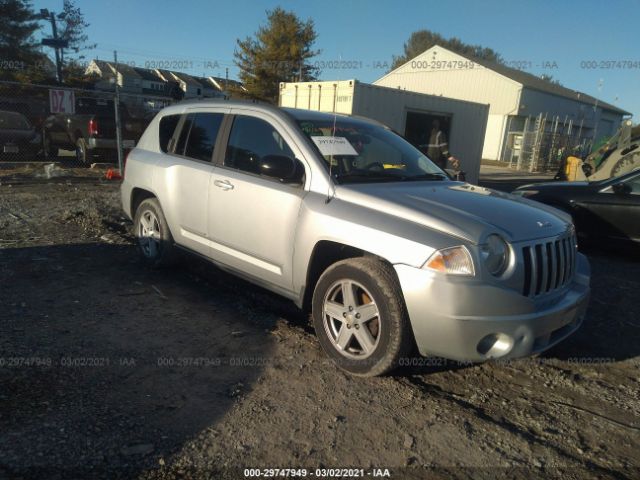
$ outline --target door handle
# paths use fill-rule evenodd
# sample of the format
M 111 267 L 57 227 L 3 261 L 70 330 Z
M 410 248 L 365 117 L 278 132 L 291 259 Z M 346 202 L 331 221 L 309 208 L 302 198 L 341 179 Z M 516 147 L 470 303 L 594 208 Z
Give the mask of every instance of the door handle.
M 233 183 L 232 185 L 228 180 L 214 180 L 214 185 L 225 190 L 232 190 L 234 187 Z

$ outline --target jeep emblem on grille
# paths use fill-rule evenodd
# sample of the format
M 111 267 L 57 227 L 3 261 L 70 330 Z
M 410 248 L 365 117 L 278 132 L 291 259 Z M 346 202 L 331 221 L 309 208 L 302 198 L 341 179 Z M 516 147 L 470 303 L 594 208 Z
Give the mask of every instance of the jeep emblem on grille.
M 542 222 L 543 221 L 536 221 L 537 225 L 541 228 L 545 228 L 550 227 L 552 226 L 551 222 L 546 221 Z

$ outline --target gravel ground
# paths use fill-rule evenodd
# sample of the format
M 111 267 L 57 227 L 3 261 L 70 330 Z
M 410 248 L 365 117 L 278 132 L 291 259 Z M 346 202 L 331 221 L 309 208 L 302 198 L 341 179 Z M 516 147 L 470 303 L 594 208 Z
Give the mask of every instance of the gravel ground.
M 83 183 L 58 179 L 29 184 L 5 177 L 0 186 L 0 478 L 245 478 L 243 468 L 305 468 L 357 467 L 367 476 L 375 468 L 388 468 L 392 478 L 549 478 L 640 478 L 640 310 L 637 293 L 640 287 L 640 261 L 591 251 L 593 297 L 587 319 L 579 333 L 538 358 L 466 366 L 436 358 L 417 358 L 391 376 L 371 379 L 352 378 L 335 368 L 322 353 L 307 318 L 289 302 L 189 257 L 175 270 L 151 271 L 139 263 L 126 220 L 120 215 L 117 185 L 92 179 Z

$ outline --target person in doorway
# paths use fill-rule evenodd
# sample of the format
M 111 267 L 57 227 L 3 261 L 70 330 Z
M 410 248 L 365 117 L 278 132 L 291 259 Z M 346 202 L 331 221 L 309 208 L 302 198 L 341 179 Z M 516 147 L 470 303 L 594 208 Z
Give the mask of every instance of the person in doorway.
M 432 122 L 431 130 L 429 134 L 429 143 L 426 145 L 421 145 L 421 147 L 426 147 L 426 155 L 443 170 L 447 168 L 449 161 L 455 170 L 459 170 L 459 161 L 454 157 L 450 155 L 446 135 L 441 129 L 439 120 L 435 118 Z

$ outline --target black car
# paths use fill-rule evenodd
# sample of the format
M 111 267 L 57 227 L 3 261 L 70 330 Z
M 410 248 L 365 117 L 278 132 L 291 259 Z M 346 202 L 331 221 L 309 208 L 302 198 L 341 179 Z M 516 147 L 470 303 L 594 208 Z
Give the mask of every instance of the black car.
M 35 128 L 23 114 L 11 111 L 0 110 L 0 159 L 9 159 L 32 160 L 40 152 L 40 137 Z
M 618 177 L 594 182 L 551 182 L 532 184 L 522 186 L 511 193 L 550 205 L 566 212 L 572 216 L 579 236 L 594 239 L 621 240 L 640 244 L 640 169 Z

